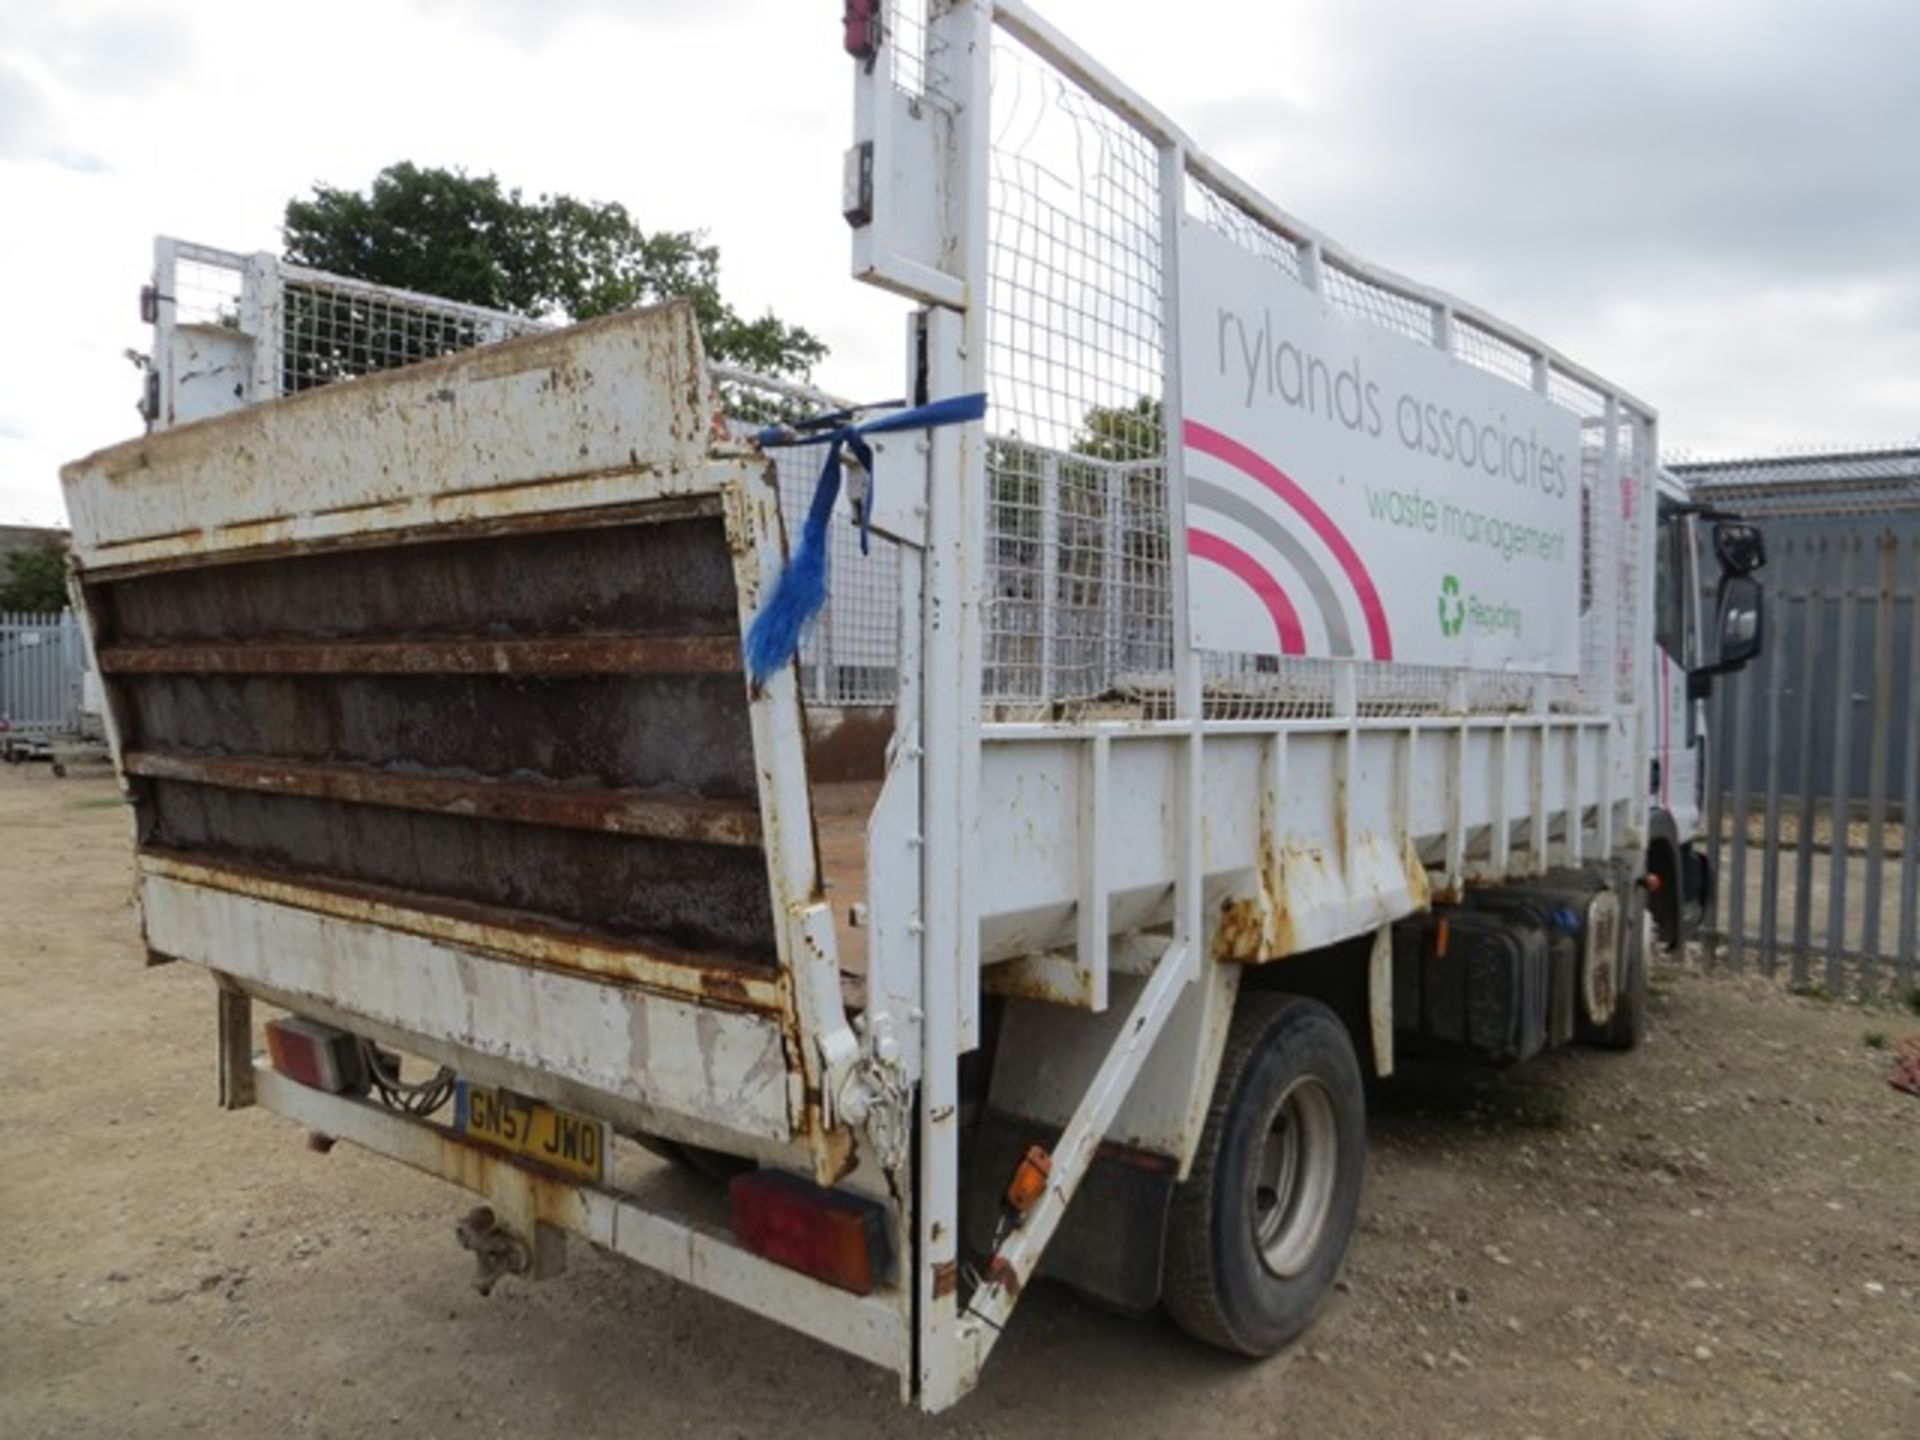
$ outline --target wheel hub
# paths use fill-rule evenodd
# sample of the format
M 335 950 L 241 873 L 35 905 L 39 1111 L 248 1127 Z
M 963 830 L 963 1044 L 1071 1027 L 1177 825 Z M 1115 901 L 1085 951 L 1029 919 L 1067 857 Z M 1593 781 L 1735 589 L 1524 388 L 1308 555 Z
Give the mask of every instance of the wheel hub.
M 1290 1278 L 1305 1269 L 1318 1247 L 1329 1215 L 1338 1167 L 1337 1127 L 1332 1097 L 1319 1080 L 1303 1075 L 1282 1094 L 1270 1122 L 1254 1171 L 1251 1219 L 1255 1247 L 1268 1271 L 1281 1278 Z

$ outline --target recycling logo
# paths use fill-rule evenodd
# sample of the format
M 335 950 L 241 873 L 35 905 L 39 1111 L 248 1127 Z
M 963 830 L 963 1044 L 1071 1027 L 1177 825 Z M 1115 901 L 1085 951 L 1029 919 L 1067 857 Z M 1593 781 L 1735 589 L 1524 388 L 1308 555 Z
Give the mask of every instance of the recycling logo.
M 1465 617 L 1465 606 L 1459 581 L 1454 575 L 1448 574 L 1442 579 L 1438 603 L 1438 615 L 1442 634 L 1449 638 L 1458 636 L 1464 627 Z

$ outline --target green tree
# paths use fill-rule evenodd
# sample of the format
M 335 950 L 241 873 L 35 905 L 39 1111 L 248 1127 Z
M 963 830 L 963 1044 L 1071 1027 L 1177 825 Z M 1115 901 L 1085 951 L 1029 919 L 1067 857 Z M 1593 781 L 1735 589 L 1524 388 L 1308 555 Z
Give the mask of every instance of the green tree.
M 643 231 L 623 205 L 554 194 L 528 200 L 493 176 L 400 163 L 381 170 L 364 193 L 316 184 L 311 196 L 288 201 L 283 228 L 285 258 L 295 264 L 538 319 L 584 320 L 641 304 L 684 298 L 692 302 L 709 359 L 771 375 L 805 378 L 827 348 L 815 335 L 770 313 L 748 319 L 721 296 L 719 250 L 694 231 Z M 471 343 L 464 335 L 416 328 L 400 338 L 406 358 L 423 358 Z M 321 331 L 289 295 L 290 340 Z M 334 356 L 332 378 L 369 369 L 350 356 Z
M 1096 406 L 1089 409 L 1083 423 L 1083 433 L 1073 441 L 1075 453 L 1109 461 L 1132 461 L 1161 458 L 1164 447 L 1164 428 L 1162 402 L 1159 398 L 1143 395 L 1131 405 L 1115 407 Z
M 55 542 L 10 552 L 6 558 L 6 577 L 0 584 L 0 611 L 39 613 L 55 612 L 67 608 L 66 573 L 66 546 Z

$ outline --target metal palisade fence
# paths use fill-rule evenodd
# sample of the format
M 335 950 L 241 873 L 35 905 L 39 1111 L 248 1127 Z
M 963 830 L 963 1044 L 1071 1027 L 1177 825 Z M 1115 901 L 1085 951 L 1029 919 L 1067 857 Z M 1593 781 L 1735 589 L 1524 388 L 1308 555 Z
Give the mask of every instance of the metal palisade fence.
M 1911 996 L 1920 984 L 1920 854 L 1914 822 L 1920 811 L 1920 716 L 1913 704 L 1920 677 L 1920 452 L 1910 453 L 1911 489 L 1884 494 L 1885 456 L 1838 458 L 1841 470 L 1861 470 L 1865 488 L 1766 473 L 1803 462 L 1768 462 L 1744 472 L 1700 466 L 1689 476 L 1696 496 L 1759 521 L 1767 535 L 1769 610 L 1761 658 L 1737 675 L 1717 680 L 1709 706 L 1708 849 L 1722 901 L 1706 932 L 1708 955 L 1717 963 L 1749 966 L 1836 994 Z
M 0 726 L 9 735 L 71 733 L 80 729 L 86 657 L 83 637 L 77 619 L 70 610 L 53 613 L 0 613 Z

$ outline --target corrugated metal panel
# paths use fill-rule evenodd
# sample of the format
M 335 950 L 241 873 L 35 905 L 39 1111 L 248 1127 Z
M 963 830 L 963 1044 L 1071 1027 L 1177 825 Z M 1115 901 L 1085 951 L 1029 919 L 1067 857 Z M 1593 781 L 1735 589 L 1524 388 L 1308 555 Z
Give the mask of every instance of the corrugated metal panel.
M 77 619 L 68 610 L 52 614 L 0 613 L 0 718 L 12 732 L 72 732 L 81 729 L 83 679 L 86 670 L 85 647 Z
M 1766 648 L 1752 667 L 1716 683 L 1711 735 L 1709 845 L 1720 880 L 1719 914 L 1708 938 L 1716 958 L 1777 971 L 1784 956 L 1793 982 L 1837 993 L 1910 994 L 1920 979 L 1915 950 L 1920 881 L 1916 866 L 1916 819 L 1920 806 L 1920 731 L 1912 704 L 1920 675 L 1920 526 L 1855 521 L 1812 527 L 1796 521 L 1771 520 Z

